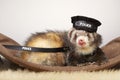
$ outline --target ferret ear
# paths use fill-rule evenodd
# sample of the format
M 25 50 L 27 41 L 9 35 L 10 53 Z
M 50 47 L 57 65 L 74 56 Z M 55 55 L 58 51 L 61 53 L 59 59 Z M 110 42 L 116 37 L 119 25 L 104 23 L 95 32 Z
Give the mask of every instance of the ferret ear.
M 95 34 L 95 38 L 96 36 L 95 40 L 96 38 L 95 43 L 99 46 L 100 46 L 102 42 L 102 36 L 100 34 L 96 33 Z
M 75 29 L 73 28 L 69 30 L 68 33 L 68 38 L 71 38 L 72 36 L 72 34 Z
M 68 37 L 72 43 L 74 43 L 76 39 L 76 29 L 72 28 L 73 29 L 69 30 L 68 35 Z

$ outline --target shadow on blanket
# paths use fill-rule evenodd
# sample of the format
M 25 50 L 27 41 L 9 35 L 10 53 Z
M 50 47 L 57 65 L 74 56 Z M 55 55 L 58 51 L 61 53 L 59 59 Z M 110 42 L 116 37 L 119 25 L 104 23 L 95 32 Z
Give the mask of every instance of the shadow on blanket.
M 64 67 L 58 66 L 53 67 L 49 66 L 44 66 L 31 63 L 23 61 L 23 60 L 15 56 L 15 55 L 19 54 L 19 52 L 15 50 L 6 49 L 3 45 L 20 45 L 17 42 L 6 36 L 2 34 L 0 34 L 0 54 L 6 58 L 4 58 L 0 59 L 0 66 L 1 70 L 8 69 L 12 69 L 16 70 L 18 67 L 19 65 L 19 69 L 21 65 L 23 69 L 23 67 L 25 68 L 36 71 L 94 71 L 106 69 L 115 68 L 120 68 L 119 63 L 120 65 L 120 48 L 119 50 L 120 46 L 120 37 L 117 38 L 113 40 L 106 45 L 102 47 L 102 49 L 108 58 L 108 62 L 99 66 L 95 65 L 89 65 L 81 67 L 75 66 L 77 67 L 69 66 L 65 67 L 64 65 Z

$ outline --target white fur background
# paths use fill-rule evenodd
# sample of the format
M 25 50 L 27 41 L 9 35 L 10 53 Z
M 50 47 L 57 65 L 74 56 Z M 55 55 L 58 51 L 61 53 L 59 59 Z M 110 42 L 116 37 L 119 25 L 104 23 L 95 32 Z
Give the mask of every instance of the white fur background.
M 32 33 L 44 31 L 48 29 L 57 30 L 67 30 L 71 28 L 72 27 L 71 20 L 71 16 L 81 15 L 86 16 L 92 17 L 97 19 L 101 21 L 102 22 L 102 26 L 99 27 L 98 32 L 99 33 L 103 36 L 103 45 L 105 44 L 114 38 L 120 36 L 120 0 L 0 0 L 0 32 L 12 38 L 21 44 L 23 44 L 26 39 Z
M 110 70 L 106 71 L 108 70 L 103 71 L 93 72 L 86 72 L 82 71 L 78 72 L 37 72 L 39 73 L 32 72 L 26 71 L 28 70 L 23 71 L 19 70 L 15 71 L 7 70 L 9 71 L 1 71 L 0 74 L 0 80 L 32 80 L 30 79 L 35 80 L 120 80 L 120 75 L 119 77 L 120 72 L 119 70 L 115 71 L 114 70 Z

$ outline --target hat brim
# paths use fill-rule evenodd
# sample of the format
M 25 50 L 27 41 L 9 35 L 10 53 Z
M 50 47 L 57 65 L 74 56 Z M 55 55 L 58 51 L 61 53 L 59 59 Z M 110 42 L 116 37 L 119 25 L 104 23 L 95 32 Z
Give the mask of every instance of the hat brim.
M 11 45 L 9 44 L 14 45 L 20 45 L 17 42 L 2 34 L 0 34 L 0 54 L 4 56 L 7 59 L 11 61 L 16 64 L 31 70 L 36 71 L 95 71 L 99 70 L 108 69 L 120 63 L 120 50 L 118 49 L 120 46 L 120 37 L 116 39 L 115 39 L 103 47 L 102 48 L 103 52 L 104 51 L 108 58 L 108 61 L 105 63 L 100 65 L 100 66 L 93 64 L 94 65 L 80 66 L 45 66 L 32 63 L 28 62 L 25 61 L 20 58 L 15 56 L 17 54 L 19 54 L 19 51 L 13 50 L 8 49 L 3 46 L 3 44 L 7 45 L 7 44 Z M 114 46 L 114 47 L 116 48 L 112 49 L 110 48 Z M 114 51 L 114 55 L 113 53 Z

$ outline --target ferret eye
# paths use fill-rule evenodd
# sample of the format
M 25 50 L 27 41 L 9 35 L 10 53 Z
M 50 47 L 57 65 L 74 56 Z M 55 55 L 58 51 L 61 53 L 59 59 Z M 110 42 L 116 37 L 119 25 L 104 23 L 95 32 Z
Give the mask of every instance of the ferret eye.
M 87 35 L 90 40 L 90 34 L 88 33 L 87 32 L 86 37 Z

